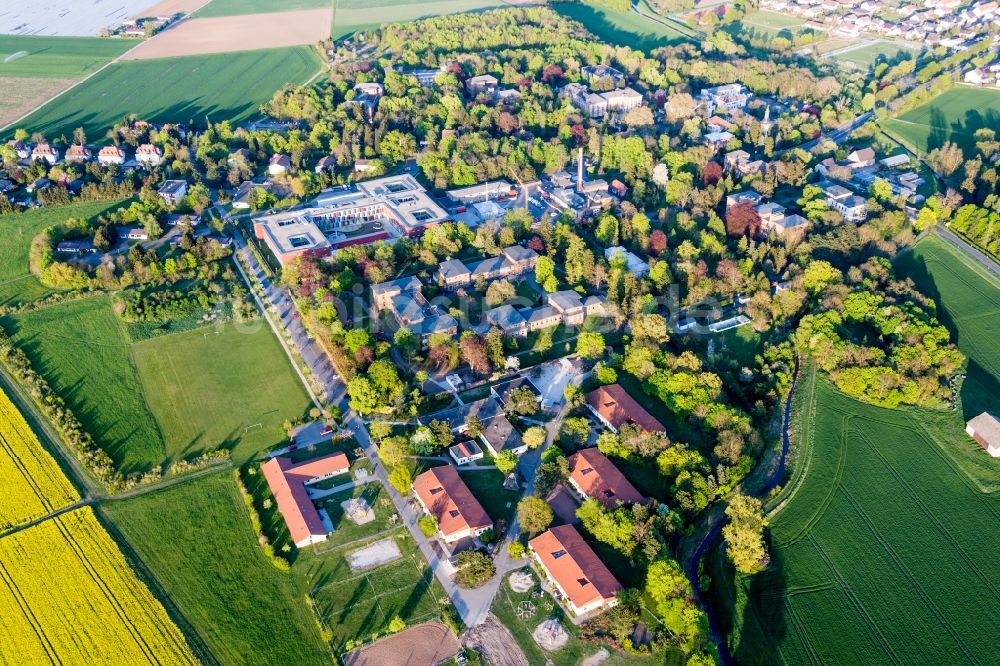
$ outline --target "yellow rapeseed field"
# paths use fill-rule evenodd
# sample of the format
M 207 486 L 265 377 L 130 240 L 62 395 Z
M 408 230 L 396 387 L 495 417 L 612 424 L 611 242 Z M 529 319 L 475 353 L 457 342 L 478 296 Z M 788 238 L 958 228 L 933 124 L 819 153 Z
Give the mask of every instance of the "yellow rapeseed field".
M 5 393 L 0 390 L 0 487 L 3 491 L 0 495 L 0 532 L 48 514 L 79 499 L 79 495 L 52 457 L 42 446 L 20 413 Z
M 85 507 L 0 538 L 0 641 L 0 664 L 81 664 L 165 664 L 198 664 L 181 633 L 159 602 L 136 576 L 117 546 L 97 520 L 90 507 Z

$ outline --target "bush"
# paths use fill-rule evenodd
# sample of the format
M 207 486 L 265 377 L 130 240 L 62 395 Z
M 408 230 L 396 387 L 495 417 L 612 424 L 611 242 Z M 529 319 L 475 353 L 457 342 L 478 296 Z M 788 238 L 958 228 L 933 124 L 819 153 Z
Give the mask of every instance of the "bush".
M 438 529 L 438 523 L 436 518 L 432 515 L 423 515 L 418 521 L 418 526 L 424 535 L 429 538 L 434 536 Z
M 405 495 L 409 493 L 412 482 L 412 473 L 406 465 L 401 464 L 392 468 L 388 474 L 388 479 L 390 483 L 401 495 Z
M 513 559 L 520 559 L 524 557 L 526 552 L 526 549 L 524 545 L 517 541 L 509 543 L 508 552 L 509 556 Z

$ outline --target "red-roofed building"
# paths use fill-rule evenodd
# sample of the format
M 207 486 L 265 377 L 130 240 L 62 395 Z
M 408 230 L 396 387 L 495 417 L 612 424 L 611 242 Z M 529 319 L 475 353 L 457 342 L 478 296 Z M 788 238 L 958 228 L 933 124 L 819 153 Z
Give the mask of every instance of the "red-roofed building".
M 646 500 L 641 494 L 602 452 L 595 448 L 586 448 L 575 453 L 568 458 L 570 474 L 569 479 L 571 485 L 581 495 L 596 499 L 606 507 L 613 508 L 620 502 L 627 503 L 641 503 Z
M 295 464 L 290 458 L 280 457 L 272 458 L 260 466 L 277 503 L 279 511 L 284 519 L 294 542 L 298 548 L 326 540 L 328 533 L 319 514 L 306 489 L 309 484 L 349 472 L 350 464 L 346 455 L 341 452 L 336 453 Z
M 610 384 L 596 389 L 587 395 L 588 405 L 592 412 L 613 431 L 617 433 L 620 427 L 627 423 L 633 424 L 646 432 L 665 432 L 664 426 L 650 414 L 618 384 Z
M 529 549 L 532 556 L 555 586 L 570 610 L 577 616 L 617 605 L 617 594 L 622 590 L 622 586 L 572 525 L 563 525 L 550 529 L 529 542 Z
M 454 467 L 446 465 L 432 468 L 418 476 L 413 483 L 413 488 L 418 500 L 426 512 L 437 519 L 439 531 L 445 542 L 453 542 L 463 538 L 475 537 L 493 527 L 493 523 L 481 505 L 468 488 Z

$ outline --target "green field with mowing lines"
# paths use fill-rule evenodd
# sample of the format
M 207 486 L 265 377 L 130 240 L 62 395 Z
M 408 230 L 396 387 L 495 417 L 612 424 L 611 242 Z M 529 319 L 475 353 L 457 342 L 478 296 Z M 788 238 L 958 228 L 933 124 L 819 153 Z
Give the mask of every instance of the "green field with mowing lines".
M 888 410 L 854 401 L 804 369 L 796 420 L 803 436 L 805 475 L 781 509 L 771 515 L 771 566 L 754 577 L 735 576 L 716 551 L 711 559 L 712 592 L 733 653 L 738 663 L 989 663 L 995 660 L 993 619 L 1000 610 L 1000 586 L 989 557 L 1000 545 L 1000 493 L 984 494 L 956 462 L 954 451 L 965 449 L 987 455 L 963 433 L 959 413 L 922 410 Z M 1000 465 L 992 461 L 995 482 Z
M 192 14 L 193 17 L 200 18 L 292 11 L 330 7 L 333 0 L 213 0 Z
M 928 236 L 910 252 L 900 256 L 896 261 L 898 275 L 912 278 L 921 292 L 933 298 L 938 304 L 939 320 L 951 331 L 953 339 L 969 360 L 966 378 L 961 389 L 963 416 L 967 420 L 986 410 L 995 412 L 1000 398 L 1000 346 L 997 342 L 1000 325 L 1000 281 L 990 276 L 962 251 L 938 236 Z
M 228 323 L 218 334 L 213 326 L 132 343 L 122 322 L 113 312 L 109 297 L 99 297 L 51 306 L 0 320 L 16 345 L 23 349 L 39 372 L 67 402 L 87 429 L 124 472 L 142 471 L 222 447 L 232 449 L 235 462 L 241 462 L 285 439 L 282 426 L 285 419 L 303 416 L 310 402 L 276 339 L 266 326 L 254 325 L 247 333 Z
M 115 207 L 118 203 L 91 203 L 29 210 L 22 213 L 0 216 L 0 228 L 4 232 L 0 237 L 0 305 L 11 305 L 31 302 L 50 294 L 53 290 L 43 285 L 30 273 L 29 254 L 32 239 L 47 227 L 64 222 L 68 218 L 93 218 L 107 210 Z
M 843 63 L 850 64 L 860 69 L 866 70 L 881 59 L 890 63 L 908 59 L 900 54 L 908 54 L 913 57 L 920 49 L 915 49 L 893 42 L 877 41 L 857 48 L 840 53 L 832 57 Z
M 187 458 L 221 447 L 231 448 L 234 461 L 240 464 L 260 451 L 271 448 L 286 438 L 282 425 L 285 419 L 303 416 L 311 405 L 307 394 L 290 367 L 288 359 L 271 330 L 260 320 L 246 332 L 229 323 L 219 331 L 213 326 L 142 341 L 132 346 L 132 353 L 146 401 L 162 432 L 168 461 Z
M 112 521 L 172 602 L 221 664 L 331 664 L 332 657 L 305 602 L 306 588 L 301 577 L 277 570 L 263 554 L 231 470 L 201 478 L 137 498 L 102 505 L 102 511 Z
M 337 0 L 331 32 L 333 38 L 338 39 L 355 32 L 377 29 L 381 24 L 409 21 L 430 17 L 507 6 L 502 0 L 373 0 L 369 2 L 365 0 Z
M 582 23 L 584 27 L 603 41 L 614 44 L 619 44 L 641 50 L 647 51 L 664 46 L 676 45 L 685 42 L 688 38 L 681 32 L 633 12 L 623 13 L 588 4 L 561 2 L 552 5 L 552 9 L 564 16 Z
M 286 83 L 302 83 L 319 71 L 321 65 L 312 47 L 302 46 L 289 48 L 115 63 L 52 102 L 37 110 L 17 124 L 31 132 L 41 132 L 51 137 L 71 136 L 74 127 L 83 126 L 90 136 L 98 137 L 127 114 L 134 113 L 151 122 L 179 122 L 204 125 L 206 118 L 216 121 L 226 119 L 236 123 L 258 114 L 258 107 Z M 252 85 L 248 85 L 247 76 L 252 76 Z
M 983 128 L 1000 128 L 1000 89 L 976 88 L 965 86 L 956 86 L 928 102 L 896 118 L 888 118 L 883 121 L 884 128 L 892 131 L 917 149 L 926 153 L 948 141 L 956 142 L 970 156 L 974 150 L 974 131 Z
M 147 470 L 162 461 L 164 453 L 163 437 L 144 399 L 144 391 L 129 352 L 129 343 L 120 320 L 113 312 L 109 298 L 102 296 L 58 305 L 5 318 L 0 322 L 15 344 L 27 354 L 35 368 L 67 403 L 86 429 L 121 469 L 127 472 Z
M 106 63 L 138 44 L 141 40 L 108 39 L 81 37 L 59 37 L 12 35 L 0 35 L 0 77 L 79 79 L 91 73 Z

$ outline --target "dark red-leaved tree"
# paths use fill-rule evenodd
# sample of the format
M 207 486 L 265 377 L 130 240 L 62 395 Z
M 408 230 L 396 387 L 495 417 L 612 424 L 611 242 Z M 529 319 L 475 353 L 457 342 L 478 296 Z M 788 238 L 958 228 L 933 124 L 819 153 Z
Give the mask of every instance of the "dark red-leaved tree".
M 544 243 L 542 239 L 538 236 L 534 236 L 527 242 L 527 247 L 531 249 L 540 254 L 544 253 L 545 249 Z
M 721 165 L 713 161 L 709 161 L 703 169 L 702 178 L 702 183 L 706 186 L 714 185 L 722 178 L 723 172 Z
M 726 211 L 726 225 L 727 231 L 730 236 L 737 237 L 746 235 L 753 236 L 758 235 L 761 229 L 761 220 L 751 203 L 747 202 L 733 206 Z
M 667 249 L 667 238 L 665 233 L 661 230 L 656 229 L 649 236 L 647 247 L 649 253 L 654 256 L 658 256 Z
M 541 76 L 541 81 L 551 85 L 561 83 L 563 76 L 563 70 L 558 64 L 548 64 L 543 70 Z

